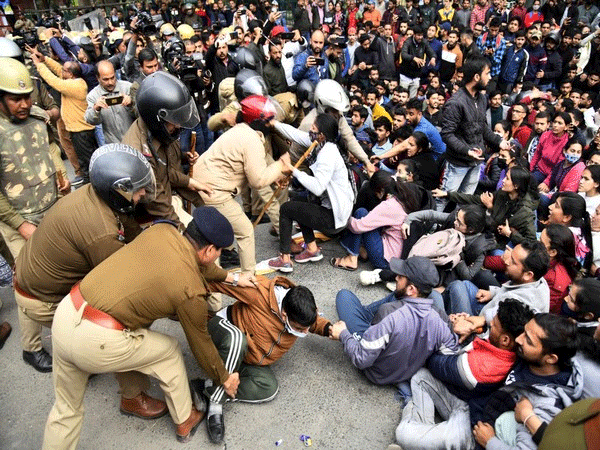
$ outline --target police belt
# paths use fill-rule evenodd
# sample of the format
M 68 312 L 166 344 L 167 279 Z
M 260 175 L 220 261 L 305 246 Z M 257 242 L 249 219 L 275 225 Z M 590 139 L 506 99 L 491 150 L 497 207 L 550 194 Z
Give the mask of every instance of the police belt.
M 83 318 L 102 327 L 121 331 L 127 328 L 110 315 L 93 307 L 86 303 L 83 311 L 82 318 Z M 71 289 L 70 293 L 71 299 L 77 311 L 79 310 L 85 301 L 80 292 L 79 283 L 78 283 Z
M 24 291 L 18 284 L 16 279 L 13 273 L 13 287 L 16 292 L 23 297 L 25 297 L 31 299 L 40 301 L 39 299 Z

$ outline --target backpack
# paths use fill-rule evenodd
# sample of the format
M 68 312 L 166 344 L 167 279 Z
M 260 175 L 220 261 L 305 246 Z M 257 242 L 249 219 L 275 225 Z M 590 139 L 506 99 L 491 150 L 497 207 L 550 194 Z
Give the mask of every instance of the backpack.
M 414 245 L 410 251 L 408 257 L 415 256 L 422 256 L 430 259 L 437 267 L 442 266 L 446 269 L 452 269 L 461 261 L 461 254 L 465 246 L 465 238 L 462 233 L 454 229 L 446 229 L 427 235 L 422 236 Z

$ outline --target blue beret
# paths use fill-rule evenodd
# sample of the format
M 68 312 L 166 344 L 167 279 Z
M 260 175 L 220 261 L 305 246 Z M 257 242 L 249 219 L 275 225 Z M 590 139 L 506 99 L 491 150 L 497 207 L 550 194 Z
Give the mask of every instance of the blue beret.
M 234 234 L 233 229 L 228 219 L 224 216 L 215 208 L 211 206 L 203 206 L 196 208 L 193 212 L 193 220 L 199 232 L 203 235 L 206 240 L 218 248 L 225 248 L 231 246 L 234 240 Z

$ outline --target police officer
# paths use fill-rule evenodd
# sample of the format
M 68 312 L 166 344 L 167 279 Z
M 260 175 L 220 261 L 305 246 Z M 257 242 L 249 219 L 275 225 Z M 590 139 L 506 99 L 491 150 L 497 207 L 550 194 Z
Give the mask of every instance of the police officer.
M 257 280 L 253 276 L 228 273 L 214 264 L 222 248 L 233 244 L 233 231 L 231 225 L 214 207 L 200 207 L 195 210 L 183 236 L 175 225 L 166 221 L 152 225 L 129 244 L 109 257 L 92 270 L 61 302 L 56 311 L 52 328 L 54 359 L 53 377 L 56 399 L 46 425 L 43 449 L 75 448 L 79 438 L 83 417 L 83 399 L 89 374 L 97 373 L 137 371 L 138 376 L 151 375 L 158 379 L 163 390 L 170 414 L 177 425 L 176 436 L 179 441 L 187 442 L 205 416 L 193 407 L 184 361 L 177 339 L 149 329 L 156 319 L 177 316 L 196 360 L 209 377 L 229 395 L 235 398 L 240 375 L 222 361 L 207 329 L 207 310 L 208 282 L 226 282 L 240 286 L 253 287 Z
M 80 281 L 91 269 L 135 237 L 142 230 L 131 216 L 134 206 L 140 199 L 151 199 L 155 191 L 155 183 L 150 165 L 141 154 L 134 149 L 120 144 L 109 144 L 98 149 L 92 156 L 90 166 L 90 183 L 58 201 L 48 212 L 34 234 L 25 244 L 16 261 L 14 284 L 15 298 L 17 303 L 24 360 L 41 372 L 52 371 L 52 358 L 41 345 L 41 326 L 51 327 L 54 313 L 58 304 L 76 282 Z M 140 396 L 140 390 L 124 386 L 126 380 L 121 383 L 123 395 L 122 409 L 128 410 L 127 400 Z M 166 412 L 165 404 L 162 412 Z
M 156 198 L 146 206 L 148 213 L 157 217 L 170 220 L 185 226 L 192 218 L 183 209 L 181 199 L 172 197 L 174 191 L 197 206 L 202 203 L 197 191 L 205 190 L 210 193 L 202 183 L 184 174 L 181 169 L 181 153 L 178 139 L 181 128 L 192 129 L 199 123 L 199 115 L 194 101 L 188 90 L 180 80 L 165 72 L 160 71 L 152 74 L 144 79 L 137 94 L 136 102 L 139 115 L 123 138 L 122 143 L 130 146 L 141 152 L 148 160 L 153 169 L 157 184 Z
M 42 109 L 32 107 L 31 98 L 33 84 L 27 68 L 17 60 L 10 58 L 0 58 L 0 66 L 3 70 L 0 74 L 0 157 L 3 169 L 0 175 L 0 233 L 6 242 L 12 255 L 16 258 L 25 242 L 32 235 L 45 213 L 57 200 L 59 187 L 56 175 L 57 168 L 63 163 L 51 154 L 45 120 L 47 116 Z M 59 189 L 68 190 L 68 180 L 64 180 Z
M 253 272 L 256 264 L 255 257 L 254 231 L 252 224 L 235 198 L 246 185 L 258 190 L 267 187 L 281 177 L 285 166 L 280 160 L 267 164 L 265 148 L 265 136 L 269 134 L 269 124 L 276 115 L 275 105 L 267 98 L 259 95 L 252 95 L 241 101 L 241 109 L 237 117 L 238 124 L 226 132 L 199 158 L 194 171 L 194 177 L 207 183 L 214 192 L 209 196 L 201 192 L 204 203 L 215 206 L 232 223 L 239 250 L 242 271 Z M 289 160 L 289 153 L 285 153 L 279 158 Z

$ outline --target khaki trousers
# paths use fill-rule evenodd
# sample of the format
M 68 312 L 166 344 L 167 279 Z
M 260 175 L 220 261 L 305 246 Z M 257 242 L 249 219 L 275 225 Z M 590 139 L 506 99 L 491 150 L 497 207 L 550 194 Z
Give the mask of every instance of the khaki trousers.
M 157 378 L 165 395 L 165 400 L 174 422 L 179 425 L 190 417 L 192 403 L 187 374 L 178 341 L 172 337 L 146 329 L 128 330 L 121 331 L 105 328 L 82 318 L 85 302 L 77 312 L 69 294 L 60 303 L 56 311 L 52 331 L 53 355 L 53 378 L 55 393 L 55 402 L 47 420 L 44 437 L 43 449 L 75 449 L 79 439 L 84 414 L 83 400 L 89 375 L 95 373 L 123 372 L 136 371 Z
M 6 244 L 15 261 L 26 241 L 19 232 L 10 226 L 3 222 L 0 222 L 0 233 Z
M 15 290 L 14 293 L 16 302 L 18 306 L 18 315 L 21 337 L 21 343 L 23 350 L 30 352 L 35 352 L 42 349 L 41 332 L 43 326 L 51 328 L 54 316 L 58 303 L 44 302 L 40 300 L 24 296 Z
M 232 226 L 239 250 L 240 263 L 242 272 L 254 272 L 256 263 L 255 256 L 255 249 L 254 228 L 251 222 L 245 214 L 241 206 L 233 197 L 222 202 L 214 202 L 208 197 L 202 196 L 207 206 L 213 206 L 228 219 Z

